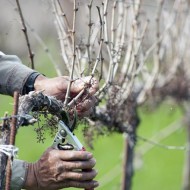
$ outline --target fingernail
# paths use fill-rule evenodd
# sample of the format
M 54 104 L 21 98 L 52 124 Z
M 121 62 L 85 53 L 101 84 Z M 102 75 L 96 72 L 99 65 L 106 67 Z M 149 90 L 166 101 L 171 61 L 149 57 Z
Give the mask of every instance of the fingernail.
M 96 180 L 94 183 L 95 188 L 96 187 L 100 186 L 99 185 L 99 184 Z
M 87 158 L 88 159 L 92 158 L 93 157 L 92 153 L 88 153 Z

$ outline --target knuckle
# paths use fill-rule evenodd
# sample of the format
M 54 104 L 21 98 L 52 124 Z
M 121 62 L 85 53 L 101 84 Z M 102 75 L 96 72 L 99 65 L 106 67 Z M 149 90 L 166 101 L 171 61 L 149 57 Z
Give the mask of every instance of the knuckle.
M 56 168 L 59 174 L 60 173 L 61 173 L 66 170 L 67 166 L 67 162 L 59 162 L 56 164 Z
M 79 188 L 83 187 L 82 186 L 81 184 L 76 182 L 74 185 L 74 187 Z
M 73 164 L 73 168 L 76 169 L 81 168 L 81 164 L 77 162 L 76 162 L 74 163 Z
M 91 166 L 94 167 L 96 165 L 96 161 L 93 157 L 90 161 L 91 161 Z
M 45 156 L 49 162 L 54 162 L 59 159 L 59 150 L 54 150 L 56 149 L 48 151 L 47 151 Z
M 76 157 L 77 155 L 76 151 L 67 151 L 68 153 L 68 155 L 66 155 L 70 158 L 68 159 L 72 159 Z
M 84 177 L 84 173 L 76 173 L 76 179 L 83 179 Z

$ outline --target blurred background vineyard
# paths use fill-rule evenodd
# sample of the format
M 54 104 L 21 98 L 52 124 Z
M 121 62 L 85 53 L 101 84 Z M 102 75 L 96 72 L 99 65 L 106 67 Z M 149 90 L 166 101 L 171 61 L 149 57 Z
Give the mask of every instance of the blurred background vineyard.
M 161 190 L 179 190 L 182 184 L 184 156 L 185 154 L 183 150 L 168 150 L 155 145 L 152 145 L 151 149 L 142 155 L 140 153 L 143 147 L 152 144 L 139 140 L 138 138 L 136 150 L 135 169 L 136 167 L 132 188 L 134 190 Z M 116 190 L 120 189 L 122 176 L 122 168 L 123 148 L 124 144 L 122 135 L 118 134 L 111 134 L 113 135 L 97 137 L 94 142 L 94 151 L 87 147 L 88 151 L 92 151 L 97 161 L 96 169 L 97 169 L 99 173 L 97 179 L 100 183 L 100 187 L 97 189 L 104 190 Z M 156 136 L 164 129 L 182 119 L 181 109 L 171 102 L 165 102 L 156 110 L 149 110 L 145 107 L 139 109 L 140 119 L 141 117 L 141 123 L 138 130 L 138 135 L 150 139 Z M 19 148 L 18 158 L 32 162 L 37 160 L 47 147 L 51 146 L 53 139 L 47 133 L 45 143 L 37 143 L 37 138 L 36 133 L 34 130 L 34 125 L 33 126 L 20 128 L 16 138 L 16 144 Z M 160 143 L 167 145 L 180 146 L 185 145 L 186 139 L 185 128 L 181 124 L 181 128 L 174 132 L 170 135 L 163 139 Z M 41 66 L 39 65 L 36 69 L 46 75 L 51 77 L 55 76 L 55 72 L 52 67 L 48 62 L 47 58 L 42 56 L 40 59 Z M 12 111 L 13 98 L 1 95 L 0 98 L 0 115 L 3 116 L 4 112 L 8 111 L 10 115 Z M 82 132 L 83 126 L 79 126 L 76 135 L 84 144 Z M 45 69 L 43 65 L 46 65 Z
M 168 150 L 167 147 L 161 147 L 150 142 L 145 142 L 138 138 L 137 141 L 135 161 L 135 173 L 132 188 L 134 190 L 177 190 L 181 189 L 183 176 L 183 171 L 185 156 L 185 150 Z M 56 72 L 53 65 L 50 62 L 47 56 L 47 48 L 57 62 L 61 62 L 59 44 L 52 16 L 50 12 L 49 7 L 45 1 L 41 0 L 26 1 L 20 0 L 23 7 L 23 12 L 28 23 L 30 23 L 31 29 L 29 32 L 31 41 L 32 48 L 35 53 L 35 57 L 36 69 L 47 76 L 52 77 L 56 76 Z M 170 100 L 166 100 L 155 110 L 146 106 L 141 107 L 138 111 L 140 116 L 141 122 L 138 131 L 138 135 L 147 139 L 151 139 L 165 145 L 178 146 L 184 146 L 186 142 L 186 134 L 182 120 L 183 118 L 182 109 Z M 99 190 L 116 190 L 120 189 L 122 177 L 122 163 L 124 143 L 122 134 L 112 134 L 107 136 L 101 136 L 95 139 L 94 144 L 94 150 L 88 150 L 92 151 L 97 161 L 96 168 L 99 172 L 97 179 L 100 183 Z M 11 54 L 18 55 L 25 65 L 29 64 L 27 49 L 19 21 L 18 13 L 14 10 L 15 6 L 12 0 L 0 0 L 0 50 L 7 54 Z M 26 160 L 30 162 L 36 161 L 47 147 L 51 146 L 53 139 L 47 135 L 44 145 L 37 143 L 36 134 L 33 126 L 20 128 L 16 140 L 16 144 L 19 148 L 19 154 L 17 158 Z M 0 98 L 0 116 L 3 116 L 4 112 L 8 111 L 11 115 L 13 98 L 1 95 Z M 153 2 L 148 0 L 144 3 L 150 12 L 154 12 L 155 6 Z M 79 126 L 76 134 L 84 144 L 82 132 L 83 126 Z M 162 132 L 177 125 L 181 127 L 169 132 L 166 136 L 162 135 Z M 40 44 L 36 34 L 43 38 L 46 45 Z M 159 139 L 159 136 L 164 137 Z M 170 4 L 168 0 L 168 6 Z

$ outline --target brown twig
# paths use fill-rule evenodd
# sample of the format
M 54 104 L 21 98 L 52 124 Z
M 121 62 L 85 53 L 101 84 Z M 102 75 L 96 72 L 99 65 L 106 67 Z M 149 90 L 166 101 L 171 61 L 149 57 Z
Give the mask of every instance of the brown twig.
M 75 65 L 76 55 L 76 49 L 75 44 L 76 46 L 75 39 L 75 32 L 76 18 L 76 14 L 78 10 L 78 8 L 76 6 L 76 0 L 74 0 L 73 11 L 73 19 L 72 34 L 72 45 L 73 53 L 72 64 L 72 68 L 70 72 L 70 78 L 69 83 L 68 85 L 66 94 L 64 103 L 65 107 L 67 105 L 70 98 L 70 92 L 71 86 L 73 79 Z
M 92 6 L 93 0 L 91 0 L 88 6 L 89 12 L 89 21 L 88 25 L 89 29 L 88 34 L 88 41 L 86 47 L 87 45 L 88 60 L 89 65 L 88 72 L 89 74 L 90 72 L 92 59 L 91 61 L 91 58 L 90 45 L 90 41 L 92 29 L 92 24 L 93 26 L 92 19 Z
M 141 104 L 145 101 L 147 92 L 151 90 L 154 86 L 156 83 L 157 78 L 159 73 L 160 65 L 160 58 L 159 56 L 160 52 L 161 40 L 159 40 L 161 35 L 160 32 L 160 20 L 161 14 L 163 7 L 164 0 L 161 0 L 159 4 L 156 20 L 156 41 L 158 42 L 155 48 L 156 48 L 155 58 L 154 65 L 152 71 L 151 78 L 150 76 L 148 81 L 147 79 L 141 92 L 138 97 L 137 101 L 140 105 Z
M 63 9 L 61 5 L 60 0 L 56 1 L 58 2 L 62 15 L 65 21 L 66 27 L 68 30 L 69 32 L 70 29 L 69 22 L 67 18 L 66 14 Z
M 111 25 L 111 50 L 113 53 L 114 50 L 115 39 L 114 41 L 115 38 L 115 30 L 116 32 L 115 25 L 115 18 L 117 3 L 119 1 L 114 1 L 112 6 L 112 10 Z
M 20 4 L 19 0 L 16 0 L 16 2 L 18 9 L 21 21 L 23 27 L 22 30 L 24 33 L 24 34 L 26 41 L 28 49 L 30 59 L 31 63 L 31 68 L 34 69 L 34 53 L 32 52 L 30 43 L 27 31 L 27 29 L 24 18 Z
M 9 157 L 8 159 L 6 171 L 6 175 L 5 190 L 10 190 L 11 176 L 12 175 L 11 168 L 11 164 L 13 160 L 13 157 Z M 11 129 L 10 134 L 10 138 L 9 145 L 15 145 L 15 140 L 17 128 L 16 129 L 17 125 L 17 117 L 12 117 Z M 18 108 L 19 98 L 19 94 L 18 92 L 14 92 L 14 105 L 13 116 L 14 116 L 18 114 Z

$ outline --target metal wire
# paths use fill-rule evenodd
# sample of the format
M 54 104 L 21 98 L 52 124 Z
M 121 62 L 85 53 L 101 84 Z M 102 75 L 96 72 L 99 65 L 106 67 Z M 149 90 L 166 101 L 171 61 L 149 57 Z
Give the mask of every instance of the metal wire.
M 16 119 L 22 118 L 27 119 L 31 116 L 27 114 L 23 115 L 13 115 L 5 117 L 0 117 L 0 119 L 1 121 L 13 119 L 11 118 L 18 118 Z M 32 116 L 31 117 L 32 119 Z
M 174 146 L 161 144 L 145 138 L 141 136 L 136 136 L 138 139 L 148 143 L 156 146 L 162 148 L 169 150 L 188 150 L 190 149 L 186 146 Z

